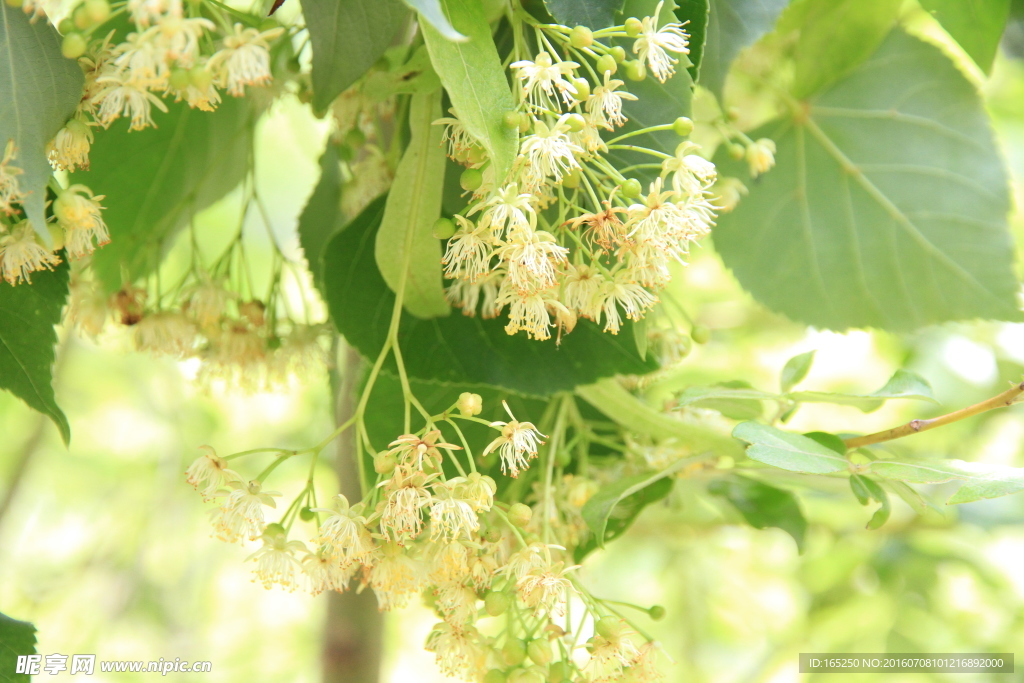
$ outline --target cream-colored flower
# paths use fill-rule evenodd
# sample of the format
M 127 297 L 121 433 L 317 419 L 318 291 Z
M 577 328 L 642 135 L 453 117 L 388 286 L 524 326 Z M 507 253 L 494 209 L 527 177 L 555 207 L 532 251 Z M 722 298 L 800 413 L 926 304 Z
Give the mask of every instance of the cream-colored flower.
M 261 32 L 253 28 L 245 28 L 237 22 L 234 26 L 234 33 L 224 38 L 224 47 L 210 58 L 209 65 L 217 76 L 217 81 L 233 96 L 239 97 L 245 94 L 245 86 L 264 85 L 271 81 L 269 42 L 284 33 L 284 28 L 280 27 Z
M 699 149 L 699 145 L 689 142 L 679 144 L 673 157 L 662 161 L 662 173 L 663 177 L 672 172 L 672 186 L 680 199 L 696 195 L 700 195 L 716 181 L 717 173 L 715 165 L 702 157 L 691 153 Z
M 219 508 L 210 512 L 217 537 L 227 542 L 236 542 L 244 539 L 255 540 L 262 536 L 265 525 L 264 506 L 276 508 L 274 497 L 282 495 L 274 491 L 264 491 L 261 484 L 255 480 L 245 483 L 238 481 L 231 481 L 227 484 L 233 489 Z
M 402 547 L 396 544 L 387 544 L 382 547 L 381 556 L 376 562 L 369 575 L 369 583 L 375 594 L 381 611 L 404 607 L 412 596 L 419 591 L 423 583 L 425 569 L 422 564 L 409 555 Z
M 424 460 L 430 468 L 438 469 L 444 457 L 439 449 L 456 450 L 463 450 L 460 446 L 440 441 L 442 437 L 440 430 L 435 429 L 427 432 L 421 436 L 414 434 L 403 435 L 389 444 L 390 451 L 396 458 L 400 465 L 404 465 L 408 469 L 424 470 Z
M 565 568 L 562 561 L 554 564 L 535 569 L 521 577 L 516 583 L 516 589 L 521 600 L 537 612 L 543 612 L 553 616 L 564 616 L 569 593 L 572 589 L 571 581 L 564 575 L 578 567 L 574 566 Z
M 623 100 L 638 100 L 636 96 L 628 92 L 616 90 L 625 83 L 620 80 L 611 78 L 611 71 L 605 71 L 603 85 L 596 87 L 586 103 L 586 110 L 594 119 L 594 124 L 612 131 L 615 127 L 624 125 L 627 119 L 622 112 Z
M 319 595 L 322 591 L 330 590 L 341 592 L 346 590 L 352 578 L 361 565 L 352 564 L 344 568 L 335 563 L 328 556 L 322 553 L 307 553 L 301 562 L 310 591 L 314 595 Z
M 460 476 L 446 482 L 438 482 L 433 485 L 433 497 L 430 504 L 431 536 L 432 541 L 452 542 L 463 538 L 467 540 L 471 539 L 473 533 L 479 529 L 479 520 L 472 505 L 460 497 L 459 484 L 464 483 Z
M 501 436 L 493 440 L 486 448 L 483 454 L 486 455 L 498 448 L 502 462 L 502 472 L 517 478 L 519 471 L 529 468 L 528 459 L 536 457 L 539 446 L 545 443 L 540 439 L 544 437 L 531 422 L 520 422 L 516 420 L 506 402 L 502 401 L 503 405 L 511 420 L 510 422 L 496 421 L 491 423 L 491 427 L 500 428 Z
M 476 675 L 479 663 L 486 655 L 481 634 L 471 625 L 455 627 L 445 621 L 437 624 L 427 638 L 425 649 L 435 653 L 438 665 L 445 674 L 466 679 Z
M 554 126 L 548 127 L 543 121 L 536 121 L 534 128 L 534 133 L 523 138 L 520 145 L 521 164 L 524 177 L 531 188 L 538 187 L 549 181 L 559 184 L 566 174 L 581 167 L 576 157 L 584 155 L 584 150 L 570 140 L 568 136 L 569 129 L 564 116 Z
M 638 55 L 639 60 L 647 62 L 652 72 L 659 81 L 664 82 L 675 73 L 675 64 L 679 61 L 668 54 L 669 51 L 688 55 L 688 35 L 679 23 L 672 22 L 658 29 L 657 24 L 659 15 L 664 1 L 658 4 L 653 16 L 642 18 L 642 32 L 633 45 L 633 52 Z
M 112 75 L 99 77 L 96 82 L 100 87 L 90 104 L 96 109 L 96 118 L 103 127 L 108 127 L 113 121 L 122 116 L 130 116 L 131 120 L 130 130 L 141 130 L 149 126 L 155 126 L 152 116 L 151 107 L 155 106 L 163 112 L 167 112 L 167 108 L 161 99 L 149 91 L 146 87 L 125 81 L 119 76 Z
M 287 533 L 281 525 L 276 523 L 268 525 L 262 536 L 263 546 L 247 559 L 257 563 L 254 572 L 265 588 L 270 589 L 275 583 L 293 591 L 304 582 L 306 575 L 295 553 L 307 550 L 302 541 L 288 541 Z
M 31 283 L 31 273 L 45 269 L 51 270 L 61 261 L 57 255 L 39 243 L 35 232 L 28 221 L 21 221 L 10 228 L 10 232 L 6 234 L 0 233 L 0 275 L 11 285 L 23 282 Z
M 420 470 L 408 470 L 398 466 L 390 480 L 384 482 L 379 486 L 384 486 L 387 498 L 381 517 L 380 524 L 381 532 L 388 541 L 401 544 L 418 536 L 423 527 L 423 509 L 431 504 L 432 497 L 426 485 L 438 475 L 426 475 Z
M 456 215 L 455 219 L 459 226 L 457 231 L 449 240 L 442 262 L 445 266 L 445 277 L 452 279 L 461 279 L 472 283 L 477 281 L 490 272 L 493 253 L 493 240 L 489 230 L 475 225 L 464 217 Z
M 361 506 L 351 508 L 346 497 L 339 493 L 336 498 L 336 510 L 317 510 L 329 512 L 328 516 L 320 525 L 317 537 L 312 540 L 315 545 L 322 548 L 322 552 L 341 568 L 346 568 L 358 564 L 368 565 L 372 563 L 375 545 L 366 525 L 368 520 L 361 514 Z
M 770 170 L 775 164 L 775 160 L 774 155 L 776 151 L 776 146 L 773 140 L 765 138 L 761 138 L 747 146 L 746 151 L 746 157 L 751 175 L 756 178 L 757 176 Z
M 579 64 L 571 61 L 563 61 L 553 62 L 548 52 L 539 52 L 534 61 L 524 60 L 511 63 L 510 67 L 516 70 L 516 75 L 521 85 L 521 95 L 535 106 L 542 108 L 559 107 L 556 95 L 560 95 L 567 105 L 572 103 L 575 91 L 567 77 L 571 77 Z
M 133 328 L 135 344 L 138 350 L 184 358 L 195 353 L 197 329 L 182 313 L 175 311 L 158 311 L 144 315 Z
M 519 230 L 514 234 L 512 239 L 498 250 L 498 256 L 507 266 L 507 282 L 525 296 L 553 286 L 558 282 L 556 269 L 565 263 L 569 250 L 558 244 L 554 235 L 545 231 Z
M 98 247 L 102 247 L 110 242 L 109 232 L 101 214 L 103 208 L 99 202 L 105 197 L 93 195 L 92 191 L 84 185 L 76 184 L 69 187 L 59 195 L 53 204 L 53 211 L 59 225 L 64 231 L 64 243 L 70 257 L 81 258 L 90 254 Z
M 77 168 L 89 169 L 89 152 L 94 138 L 89 126 L 85 122 L 73 117 L 56 135 L 47 148 L 48 157 L 52 165 L 58 169 L 73 171 Z
M 17 150 L 13 139 L 6 141 L 3 158 L 0 162 L 0 210 L 9 216 L 19 212 L 13 207 L 13 203 L 20 203 L 24 197 L 19 185 L 18 177 L 24 171 L 11 163 L 17 155 Z
M 195 460 L 186 470 L 186 481 L 200 493 L 205 501 L 209 501 L 220 491 L 231 482 L 240 482 L 241 478 L 236 472 L 228 468 L 227 460 L 218 456 L 212 447 L 204 445 L 199 447 L 205 453 Z

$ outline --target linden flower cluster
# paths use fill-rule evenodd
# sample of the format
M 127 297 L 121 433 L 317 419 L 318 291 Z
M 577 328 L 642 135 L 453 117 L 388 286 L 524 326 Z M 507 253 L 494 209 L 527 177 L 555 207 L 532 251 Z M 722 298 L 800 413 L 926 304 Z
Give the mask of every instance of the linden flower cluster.
M 554 486 L 543 490 L 534 485 L 535 506 L 500 501 L 496 479 L 477 470 L 496 452 L 504 472 L 513 477 L 523 474 L 546 442 L 533 423 L 517 420 L 506 404 L 509 420 L 489 422 L 476 416 L 483 410 L 480 395 L 465 393 L 443 414 L 429 418 L 424 429 L 397 437 L 373 458 L 377 484 L 366 487 L 363 499 L 354 503 L 339 493 L 330 507 L 318 507 L 314 477 L 316 460 L 323 445 L 302 451 L 263 449 L 221 457 L 210 447 L 187 469 L 186 479 L 205 499 L 219 502 L 211 514 L 215 536 L 227 542 L 260 541 L 260 547 L 250 555 L 257 582 L 318 593 L 328 590 L 373 590 L 381 610 L 402 608 L 419 595 L 440 619 L 425 642 L 445 674 L 467 681 L 490 683 L 541 683 L 564 680 L 596 683 L 658 680 L 658 648 L 606 604 L 590 595 L 574 577 L 571 549 L 587 539 L 579 510 L 597 490 L 596 482 L 578 474 L 554 477 Z M 281 462 L 308 453 L 314 458 L 307 484 L 276 522 L 267 519 L 282 494 L 267 489 L 264 482 Z M 475 460 L 456 421 L 484 423 L 498 432 Z M 235 468 L 236 460 L 260 452 L 276 452 L 278 457 L 253 480 L 245 480 Z M 449 442 L 441 428 L 449 429 L 461 446 Z M 583 643 L 580 630 L 593 631 L 593 636 Z M 299 529 L 304 521 L 312 526 L 304 537 Z
M 448 299 L 466 314 L 495 317 L 508 308 L 508 334 L 522 330 L 539 341 L 572 330 L 580 316 L 601 324 L 606 332 L 619 333 L 624 319 L 639 320 L 658 300 L 656 293 L 671 281 L 670 263 L 683 263 L 691 244 L 708 233 L 716 217 L 710 189 L 716 178 L 715 166 L 700 156 L 696 144 L 682 141 L 673 154 L 640 146 L 641 135 L 670 129 L 685 137 L 693 129 L 689 118 L 615 135 L 627 122 L 626 104 L 639 100 L 616 75 L 622 72 L 633 81 L 651 76 L 663 82 L 673 77 L 679 56 L 688 53 L 686 34 L 678 23 L 657 26 L 657 19 L 648 17 L 599 31 L 554 25 L 534 26 L 539 52 L 511 63 L 519 106 L 505 116 L 506 124 L 521 132 L 518 156 L 508 178 L 496 178 L 486 153 L 468 134 L 456 112 L 437 123 L 445 125 L 449 156 L 467 167 L 461 183 L 472 196 L 468 207 L 448 225 L 439 222 L 438 233 L 451 235 L 443 259 L 446 277 L 456 281 L 447 289 Z M 625 174 L 638 170 L 652 171 L 645 193 L 639 180 Z M 611 156 L 630 155 L 630 168 L 615 168 Z M 636 59 L 626 61 L 626 49 L 615 43 L 629 42 Z M 526 51 L 518 41 L 516 54 Z

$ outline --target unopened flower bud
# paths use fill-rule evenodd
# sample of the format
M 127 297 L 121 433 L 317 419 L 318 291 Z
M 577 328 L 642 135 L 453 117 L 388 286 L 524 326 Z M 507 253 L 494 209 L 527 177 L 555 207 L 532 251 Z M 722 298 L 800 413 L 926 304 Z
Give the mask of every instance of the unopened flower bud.
M 539 638 L 530 641 L 527 647 L 527 653 L 530 659 L 536 664 L 543 666 L 551 662 L 554 655 L 550 642 L 545 638 Z
M 61 48 L 63 56 L 69 59 L 76 59 L 82 56 L 85 52 L 87 48 L 87 42 L 85 38 L 82 34 L 75 32 L 71 32 L 64 36 Z
M 460 177 L 460 184 L 463 189 L 467 191 L 474 191 L 480 188 L 483 183 L 483 177 L 482 172 L 478 169 L 471 168 L 464 170 Z
M 645 65 L 638 60 L 630 60 L 625 63 L 625 71 L 627 78 L 633 81 L 642 81 L 646 79 L 647 74 Z
M 528 506 L 522 503 L 514 503 L 510 508 L 508 515 L 509 521 L 515 526 L 522 529 L 528 525 L 532 517 L 532 509 Z
M 673 130 L 679 137 L 685 137 L 691 134 L 694 128 L 692 120 L 686 117 L 678 117 L 673 124 Z
M 626 60 L 627 53 L 623 47 L 619 46 L 614 46 L 609 50 L 609 54 L 614 58 L 615 62 L 620 64 Z
M 502 656 L 508 666 L 515 666 L 520 664 L 526 659 L 526 647 L 523 640 L 515 638 L 510 638 L 502 648 Z
M 635 198 L 640 196 L 642 192 L 642 186 L 638 179 L 628 179 L 621 185 L 621 190 L 624 197 L 629 198 Z
M 482 412 L 482 397 L 478 394 L 470 392 L 464 392 L 460 394 L 456 407 L 463 417 L 470 417 L 478 415 Z
M 504 114 L 503 119 L 503 124 L 510 129 L 515 129 L 519 127 L 520 123 L 520 116 L 519 112 L 513 111 L 509 111 Z
M 574 113 L 568 116 L 565 120 L 568 129 L 572 132 L 579 132 L 586 126 L 586 122 L 580 114 Z
M 493 617 L 503 614 L 511 604 L 511 598 L 507 593 L 492 591 L 487 594 L 484 599 L 484 604 L 487 614 Z
M 730 157 L 735 160 L 739 160 L 743 159 L 746 153 L 746 150 L 743 145 L 737 143 L 733 143 L 728 145 L 727 151 Z
M 593 35 L 592 30 L 585 26 L 577 26 L 572 29 L 569 37 L 570 43 L 573 47 L 580 49 L 588 47 L 593 43 Z
M 606 616 L 599 619 L 595 624 L 595 631 L 601 636 L 607 639 L 612 639 L 620 635 L 624 629 L 624 625 L 621 618 L 613 616 Z
M 499 669 L 492 669 L 483 677 L 483 683 L 507 683 L 507 678 L 504 672 Z
M 448 239 L 452 237 L 456 231 L 456 227 L 453 221 L 449 218 L 441 217 L 436 220 L 432 227 L 432 236 L 438 239 Z
M 643 25 L 640 19 L 634 17 L 630 17 L 625 21 L 624 25 L 627 35 L 632 38 L 636 37 L 643 31 Z
M 583 78 L 574 78 L 571 83 L 574 93 L 574 98 L 579 101 L 584 101 L 590 96 L 591 90 L 589 81 Z
M 666 610 L 663 606 L 657 605 L 653 605 L 648 611 L 649 615 L 652 620 L 658 621 L 662 619 L 666 616 Z
M 110 15 L 110 6 L 108 0 L 86 0 L 84 5 L 86 14 L 93 25 L 102 23 L 108 19 Z
M 396 455 L 388 451 L 382 451 L 374 456 L 374 469 L 376 473 L 385 475 L 393 472 L 397 465 Z
M 617 72 L 617 63 L 614 57 L 606 54 L 600 57 L 597 62 L 597 69 L 599 74 L 603 74 L 607 72 L 613 74 Z
M 703 325 L 695 325 L 691 331 L 691 337 L 696 344 L 706 344 L 710 339 L 710 332 L 709 328 Z

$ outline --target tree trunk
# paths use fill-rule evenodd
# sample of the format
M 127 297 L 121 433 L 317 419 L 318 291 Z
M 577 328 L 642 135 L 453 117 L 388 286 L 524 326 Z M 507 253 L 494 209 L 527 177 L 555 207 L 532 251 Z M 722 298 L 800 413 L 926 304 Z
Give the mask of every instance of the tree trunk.
M 377 683 L 380 679 L 383 619 L 372 591 L 361 592 L 329 593 L 323 645 L 323 683 Z M 333 372 L 335 393 L 335 422 L 340 425 L 351 417 L 357 406 L 361 359 L 357 352 L 339 339 L 340 373 Z M 341 491 L 353 504 L 363 498 L 360 488 L 355 443 L 356 428 L 347 429 L 338 439 L 336 467 Z

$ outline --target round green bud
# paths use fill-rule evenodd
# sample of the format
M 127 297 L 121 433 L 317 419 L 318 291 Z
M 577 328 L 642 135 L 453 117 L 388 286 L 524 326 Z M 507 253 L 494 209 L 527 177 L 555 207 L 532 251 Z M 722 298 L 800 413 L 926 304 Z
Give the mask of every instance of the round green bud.
M 482 535 L 485 541 L 489 543 L 498 543 L 501 539 L 501 532 L 496 528 L 488 528 Z
M 653 605 L 648 611 L 649 615 L 652 620 L 659 621 L 663 619 L 666 615 L 666 610 L 663 606 L 659 605 Z
M 90 27 L 92 23 L 88 15 L 85 5 L 81 3 L 73 12 L 71 16 L 75 26 L 79 30 L 84 30 Z
M 528 132 L 532 126 L 533 121 L 531 116 L 524 112 L 519 114 L 519 132 L 524 134 Z
M 520 125 L 520 116 L 519 112 L 513 111 L 507 111 L 503 117 L 503 124 L 510 129 L 517 129 Z
M 543 674 L 537 670 L 531 669 L 526 670 L 520 669 L 515 672 L 509 679 L 509 683 L 545 683 Z
M 618 63 L 622 63 L 626 60 L 627 54 L 624 48 L 620 46 L 615 46 L 609 49 L 609 53 L 614 59 Z
M 85 52 L 87 48 L 87 41 L 85 37 L 79 33 L 75 32 L 71 32 L 64 36 L 61 48 L 63 56 L 69 59 L 76 59 L 82 56 Z
M 572 458 L 571 453 L 567 450 L 560 450 L 556 455 L 556 465 L 563 468 L 568 467 L 571 463 Z
M 703 325 L 695 325 L 691 331 L 690 335 L 695 343 L 700 344 L 706 344 L 710 339 L 710 332 L 709 328 Z
M 646 79 L 647 75 L 646 68 L 643 63 L 637 60 L 630 60 L 625 63 L 625 71 L 627 78 L 633 81 L 642 81 Z
M 510 666 L 516 666 L 522 663 L 526 657 L 526 646 L 523 640 L 514 638 L 510 638 L 502 648 L 502 655 L 505 662 Z
M 572 113 L 566 119 L 566 125 L 571 132 L 579 132 L 586 126 L 586 122 L 582 115 L 576 113 Z
M 573 47 L 580 49 L 588 47 L 593 44 L 593 33 L 588 27 L 582 26 L 577 26 L 572 29 L 569 37 L 570 43 Z
M 471 168 L 464 170 L 460 177 L 460 184 L 463 189 L 469 191 L 474 191 L 480 188 L 483 183 L 483 173 L 478 169 Z
M 66 35 L 75 29 L 73 20 L 69 17 L 64 17 L 57 26 L 58 30 L 61 35 Z M 7 4 L 15 7 L 18 5 L 13 5 L 11 1 L 9 0 Z M 23 0 L 17 0 L 20 2 Z
M 522 529 L 528 525 L 532 517 L 532 510 L 529 506 L 518 502 L 511 505 L 508 515 L 509 521 L 515 526 Z
M 379 474 L 389 474 L 394 471 L 397 465 L 397 460 L 395 454 L 388 451 L 382 451 L 374 456 L 374 471 Z
M 490 669 L 485 675 L 483 679 L 483 683 L 507 683 L 507 678 L 505 673 L 498 669 Z
M 201 91 L 205 90 L 211 85 L 213 78 L 213 74 L 202 66 L 196 65 L 189 69 L 188 74 L 191 85 Z
M 563 177 L 562 182 L 562 186 L 568 189 L 576 189 L 580 184 L 582 176 L 580 169 L 574 169 Z
M 110 17 L 111 9 L 108 0 L 86 0 L 84 7 L 87 14 L 93 25 L 100 24 L 106 21 Z
M 548 669 L 548 683 L 560 683 L 562 680 L 570 677 L 572 672 L 569 664 L 563 660 L 551 663 Z
M 503 592 L 491 591 L 484 597 L 484 606 L 487 614 L 493 617 L 503 614 L 511 604 L 511 599 L 509 595 Z
M 630 178 L 626 180 L 621 187 L 623 196 L 627 198 L 635 198 L 640 196 L 642 192 L 642 187 L 639 180 Z
M 169 78 L 169 83 L 172 89 L 180 91 L 185 90 L 190 84 L 189 74 L 188 70 L 177 68 L 171 71 Z
M 607 639 L 611 639 L 616 637 L 622 633 L 623 625 L 621 618 L 613 616 L 605 616 L 598 620 L 595 625 L 595 631 L 601 636 Z
M 624 25 L 627 35 L 632 38 L 636 38 L 643 30 L 643 25 L 640 19 L 635 17 L 631 17 L 626 20 Z
M 483 147 L 474 144 L 470 147 L 467 158 L 470 163 L 475 164 L 479 164 L 487 159 L 487 155 L 486 151 Z
M 456 228 L 455 224 L 450 218 L 442 217 L 436 220 L 432 227 L 432 235 L 438 239 L 449 239 L 455 234 Z
M 673 124 L 673 130 L 679 137 L 686 137 L 692 133 L 694 126 L 692 120 L 686 117 L 678 117 Z
M 314 519 L 316 514 L 309 506 L 305 506 L 300 509 L 299 516 L 302 521 L 310 521 Z
M 599 74 L 603 74 L 607 72 L 614 74 L 617 70 L 617 61 L 610 55 L 607 54 L 600 57 L 597 61 L 597 69 Z
M 574 91 L 574 96 L 576 100 L 583 101 L 587 99 L 591 92 L 590 82 L 583 78 L 576 78 L 572 80 L 571 84 Z
M 344 139 L 346 144 L 347 144 L 351 147 L 356 148 L 361 147 L 366 141 L 366 134 L 357 126 L 350 129 L 346 134 Z
M 543 666 L 551 662 L 554 656 L 550 642 L 545 638 L 539 638 L 530 641 L 527 647 L 527 653 L 529 658 L 536 664 Z
M 728 146 L 727 150 L 730 157 L 735 160 L 742 160 L 746 155 L 746 149 L 742 144 L 734 143 Z

